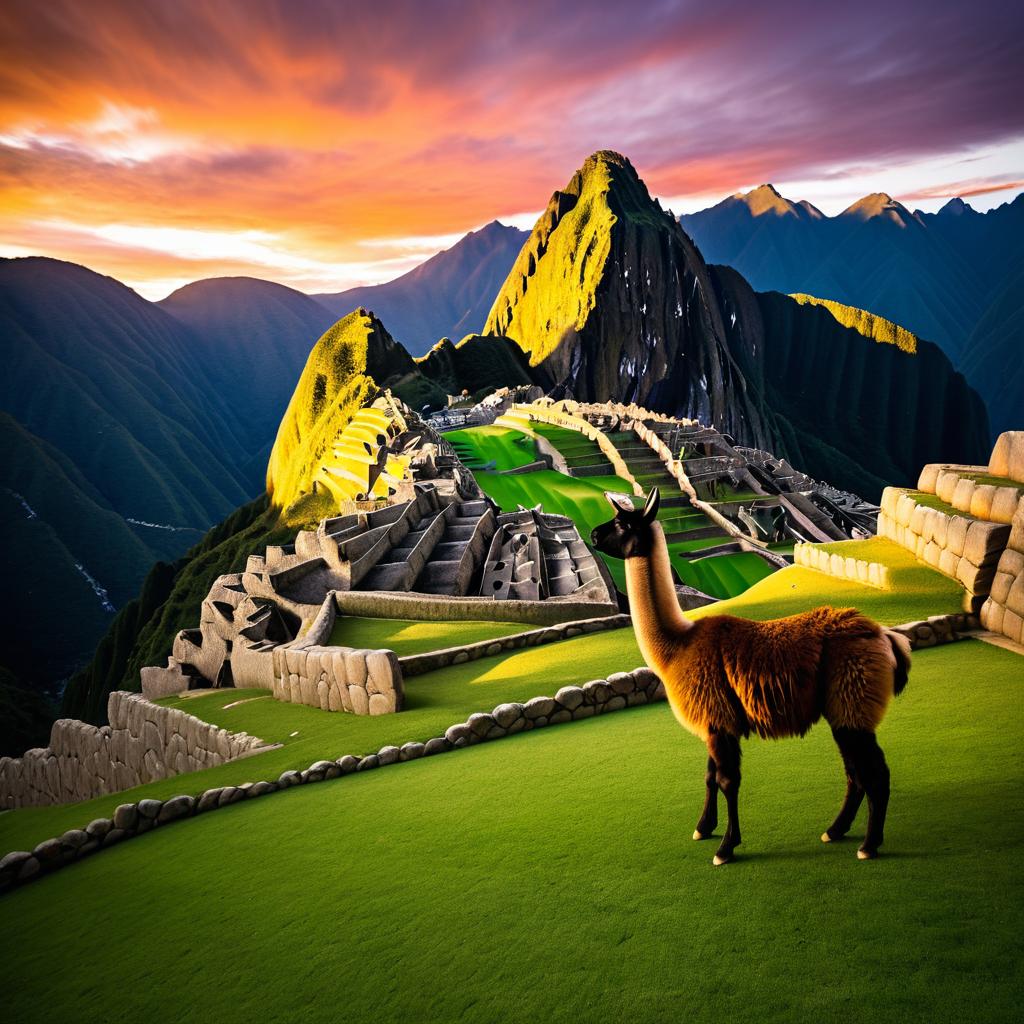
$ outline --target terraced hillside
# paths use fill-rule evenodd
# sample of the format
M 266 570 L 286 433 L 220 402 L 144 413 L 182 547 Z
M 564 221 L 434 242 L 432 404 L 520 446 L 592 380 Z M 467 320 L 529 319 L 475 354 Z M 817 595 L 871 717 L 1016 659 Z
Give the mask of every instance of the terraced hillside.
M 491 425 L 463 429 L 446 434 L 483 489 L 505 510 L 541 504 L 545 510 L 570 516 L 584 537 L 611 515 L 604 491 L 633 494 L 633 480 L 647 493 L 656 485 L 663 495 L 658 517 L 666 533 L 672 564 L 681 582 L 718 600 L 738 595 L 777 568 L 754 552 L 741 550 L 738 543 L 691 502 L 656 454 L 633 430 L 605 432 L 604 436 L 618 454 L 631 479 L 616 477 L 616 469 L 597 441 L 576 430 L 555 423 L 533 420 L 527 422 L 517 415 L 502 417 L 502 421 L 515 422 L 521 429 Z M 532 464 L 530 435 L 543 440 L 557 455 L 563 472 L 541 468 L 517 472 Z M 624 569 L 618 559 L 602 556 L 621 591 L 625 591 Z M 741 491 L 719 482 L 716 494 L 723 501 L 739 501 L 747 496 Z

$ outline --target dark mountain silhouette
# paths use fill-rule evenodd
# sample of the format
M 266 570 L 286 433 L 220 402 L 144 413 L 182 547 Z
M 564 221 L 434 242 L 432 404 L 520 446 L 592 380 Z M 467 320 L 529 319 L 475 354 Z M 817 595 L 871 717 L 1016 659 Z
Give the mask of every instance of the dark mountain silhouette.
M 414 356 L 425 355 L 441 337 L 456 339 L 481 331 L 494 298 L 528 234 L 523 231 L 494 221 L 477 231 L 469 233 L 450 249 L 440 252 L 413 270 L 386 284 L 361 287 L 333 294 L 320 294 L 313 296 L 338 318 L 361 306 L 374 310 L 397 340 Z
M 1007 304 L 1024 263 L 1024 196 L 981 215 L 961 199 L 952 199 L 936 214 L 913 212 L 884 193 L 865 197 L 836 217 L 800 217 L 794 213 L 800 206 L 780 197 L 768 204 L 763 193 L 772 186 L 763 186 L 749 193 L 730 197 L 706 210 L 679 219 L 709 261 L 734 266 L 757 290 L 808 293 L 873 311 L 938 344 L 958 367 L 962 367 L 988 404 L 994 429 L 1009 424 L 1024 406 L 1024 390 L 1007 388 L 999 370 L 988 362 L 986 338 L 994 332 L 1003 335 L 1003 350 L 1021 355 L 1024 340 Z

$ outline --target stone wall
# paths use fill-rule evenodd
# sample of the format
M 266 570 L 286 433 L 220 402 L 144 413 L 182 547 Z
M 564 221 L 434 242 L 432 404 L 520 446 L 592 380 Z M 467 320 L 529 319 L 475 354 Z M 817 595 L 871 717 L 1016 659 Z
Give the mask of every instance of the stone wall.
M 885 564 L 877 563 L 829 552 L 813 544 L 798 541 L 794 546 L 794 563 L 836 577 L 882 589 L 890 589 L 889 568 Z
M 1007 544 L 998 562 L 989 595 L 981 609 L 981 622 L 985 628 L 1005 635 L 1015 642 L 1024 644 L 1024 498 L 1022 498 L 1013 517 Z
M 79 802 L 190 771 L 215 766 L 266 747 L 261 739 L 220 729 L 182 711 L 153 704 L 140 694 L 116 691 L 108 696 L 108 726 L 98 727 L 76 720 L 62 719 L 53 724 L 49 747 L 29 750 L 20 758 L 0 757 L 0 807 L 9 808 Z
M 918 503 L 905 488 L 887 487 L 883 493 L 878 523 L 878 535 L 895 541 L 915 554 L 920 560 L 961 583 L 966 589 L 965 608 L 976 613 L 994 580 L 997 564 L 1010 534 L 1009 525 L 976 519 L 966 515 L 952 514 Z
M 403 702 L 402 671 L 396 655 L 390 650 L 367 650 L 310 645 L 306 646 L 277 646 L 269 652 L 273 667 L 272 694 L 278 700 L 309 705 L 327 711 L 343 711 L 364 715 L 388 714 L 401 711 Z
M 391 618 L 404 618 L 429 621 L 503 621 L 545 626 L 592 617 L 615 614 L 619 610 L 614 604 L 558 599 L 536 600 L 498 600 L 481 597 L 456 597 L 408 592 L 383 594 L 371 592 L 350 591 L 335 593 L 336 610 L 345 615 Z

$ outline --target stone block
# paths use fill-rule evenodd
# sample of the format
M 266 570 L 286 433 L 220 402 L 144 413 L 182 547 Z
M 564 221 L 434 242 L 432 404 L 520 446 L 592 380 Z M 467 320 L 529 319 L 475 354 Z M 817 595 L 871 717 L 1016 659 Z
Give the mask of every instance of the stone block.
M 993 448 L 989 462 L 989 472 L 994 475 L 1007 478 L 1019 482 L 1024 482 L 1024 431 L 1008 431 L 999 435 Z
M 976 518 L 982 520 L 990 520 L 993 501 L 995 497 L 996 487 L 992 485 L 977 485 L 972 492 L 971 501 L 967 510 Z
M 995 567 L 978 567 L 965 558 L 958 563 L 957 578 L 965 587 L 970 595 L 984 595 L 988 593 L 995 574 Z
M 576 686 L 567 686 L 559 689 L 555 695 L 555 700 L 565 709 L 571 712 L 583 703 L 584 697 L 582 689 Z
M 350 686 L 350 691 L 353 685 L 364 688 L 367 678 L 367 667 L 366 662 L 367 652 L 363 650 L 344 651 L 345 671 L 345 676 Z
M 958 556 L 963 555 L 970 521 L 964 517 L 953 516 L 948 519 L 945 543 L 945 547 Z
M 380 715 L 393 713 L 397 710 L 395 706 L 395 693 L 389 694 L 374 693 L 370 695 L 368 699 L 368 713 L 371 715 Z
M 964 555 L 968 561 L 976 566 L 984 566 L 994 560 L 1006 545 L 1010 534 L 1009 525 L 976 521 L 969 525 L 964 551 Z

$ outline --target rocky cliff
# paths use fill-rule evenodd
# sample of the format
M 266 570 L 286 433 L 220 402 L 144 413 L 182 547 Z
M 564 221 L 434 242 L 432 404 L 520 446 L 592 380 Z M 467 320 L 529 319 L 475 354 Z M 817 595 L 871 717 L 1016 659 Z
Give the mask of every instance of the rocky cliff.
M 767 446 L 770 432 L 730 353 L 709 273 L 702 257 L 675 219 L 654 201 L 628 160 L 615 152 L 601 151 L 590 157 L 562 191 L 556 191 L 528 239 L 494 303 L 484 333 L 509 336 L 529 355 L 531 367 L 554 383 L 566 385 L 581 399 L 630 401 L 698 418 L 760 446 Z

